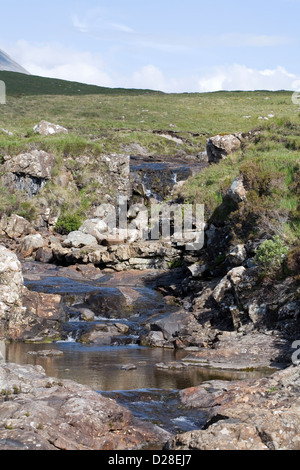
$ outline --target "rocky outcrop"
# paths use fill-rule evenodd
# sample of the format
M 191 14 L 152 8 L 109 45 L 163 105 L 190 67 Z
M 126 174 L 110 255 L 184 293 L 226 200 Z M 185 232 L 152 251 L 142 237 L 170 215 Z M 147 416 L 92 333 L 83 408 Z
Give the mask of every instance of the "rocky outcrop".
M 299 436 L 300 426 L 299 403 L 300 381 L 300 367 L 291 367 L 273 375 L 260 379 L 234 382 L 212 381 L 205 383 L 200 386 L 180 392 L 180 398 L 184 406 L 195 407 L 206 411 L 209 415 L 206 425 L 200 430 L 178 435 L 168 442 L 166 449 L 171 450 L 182 450 L 186 449 L 201 450 L 300 450 L 300 440 Z
M 5 338 L 10 331 L 18 331 L 24 327 L 23 320 L 24 308 L 22 304 L 23 284 L 23 278 L 21 270 L 21 265 L 16 255 L 4 247 L 0 245 L 0 338 Z
M 217 163 L 221 160 L 225 158 L 232 153 L 238 150 L 241 146 L 241 136 L 232 134 L 218 135 L 212 137 L 207 140 L 207 154 L 209 163 Z
M 24 285 L 21 264 L 16 255 L 6 248 L 0 245 L 0 339 L 17 340 L 43 341 L 58 338 L 61 323 L 65 318 L 64 310 L 61 301 L 61 296 L 34 292 L 30 292 Z
M 23 366 L 12 364 L 2 364 L 0 368 L 0 450 L 134 450 L 141 449 L 151 446 L 161 447 L 171 435 L 156 426 L 142 422 L 134 418 L 128 410 L 118 405 L 115 401 L 102 396 L 88 387 L 66 380 L 60 380 L 46 376 L 41 366 Z
M 37 195 L 51 177 L 52 172 L 55 162 L 55 156 L 42 150 L 35 149 L 30 151 L 13 156 L 8 155 L 4 156 L 4 163 L 2 169 L 4 174 L 1 179 L 3 184 L 18 191 L 22 191 L 26 193 L 30 196 Z

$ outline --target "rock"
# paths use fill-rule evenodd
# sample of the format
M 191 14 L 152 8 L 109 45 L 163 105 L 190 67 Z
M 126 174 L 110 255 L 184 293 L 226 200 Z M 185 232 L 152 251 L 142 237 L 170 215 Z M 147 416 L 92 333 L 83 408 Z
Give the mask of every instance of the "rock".
M 48 122 L 49 121 L 42 120 L 39 124 L 35 125 L 33 129 L 35 133 L 38 133 L 44 136 L 51 135 L 64 134 L 68 134 L 68 130 L 65 128 L 59 125 Z
M 92 326 L 88 331 L 81 335 L 79 342 L 87 344 L 91 343 L 101 345 L 111 345 L 115 343 L 118 337 L 122 336 L 122 332 L 118 326 L 112 324 L 106 323 L 101 324 L 97 324 Z
M 229 196 L 237 203 L 244 202 L 247 198 L 247 191 L 244 186 L 242 177 L 237 177 L 234 181 L 231 186 L 229 192 Z
M 62 247 L 65 248 L 78 248 L 86 246 L 93 246 L 98 245 L 97 239 L 93 236 L 88 234 L 85 234 L 80 231 L 74 231 L 70 233 L 69 233 L 67 237 L 62 243 Z
M 51 179 L 55 161 L 54 155 L 41 150 L 34 149 L 30 151 L 13 156 L 7 155 L 3 157 L 5 162 L 3 166 L 4 175 L 1 179 L 4 185 L 19 191 L 27 193 L 30 197 L 36 195 L 43 188 L 47 181 Z
M 247 380 L 236 382 L 214 381 L 205 383 L 198 387 L 181 391 L 180 396 L 183 405 L 205 408 L 208 413 L 208 417 L 206 425 L 202 430 L 189 432 L 176 436 L 166 444 L 165 449 L 170 450 L 181 450 L 185 449 L 206 450 L 300 450 L 299 429 L 300 425 L 299 404 L 300 380 L 300 367 L 290 367 L 272 375 L 259 379 Z
M 169 343 L 170 346 L 173 346 L 173 343 L 178 336 L 180 331 L 184 329 L 186 326 L 189 316 L 186 312 L 182 311 L 174 312 L 154 322 L 150 325 L 152 331 L 158 331 L 162 332 L 165 343 Z
M 217 163 L 221 160 L 225 158 L 230 154 L 238 150 L 241 146 L 241 140 L 239 136 L 235 135 L 217 135 L 212 137 L 207 140 L 207 154 L 209 163 Z
M 80 314 L 80 319 L 84 321 L 91 322 L 95 320 L 95 316 L 94 312 L 89 309 L 85 308 L 81 308 L 80 310 L 79 308 Z
M 36 251 L 35 258 L 36 261 L 47 264 L 52 262 L 53 260 L 53 252 L 51 248 L 43 246 Z
M 10 136 L 11 136 L 15 135 L 10 131 L 4 128 L 0 128 L 0 133 L 3 133 Z
M 84 222 L 79 229 L 80 232 L 90 235 L 96 238 L 97 242 L 100 244 L 105 240 L 107 239 L 108 230 L 108 226 L 106 222 L 101 219 L 95 218 L 93 219 L 89 219 Z
M 24 310 L 22 303 L 23 283 L 23 279 L 21 265 L 16 255 L 4 247 L 0 245 L 0 339 L 6 338 L 8 334 L 21 330 L 24 326 L 23 318 Z
M 249 317 L 252 321 L 254 323 L 255 327 L 258 327 L 264 323 L 266 316 L 266 306 L 265 304 L 261 304 L 259 305 L 255 302 L 253 302 L 250 306 L 249 304 L 248 311 Z
M 133 370 L 136 370 L 137 368 L 135 364 L 125 364 L 127 365 L 123 365 L 121 368 L 121 370 L 129 371 Z
M 30 351 L 26 354 L 42 357 L 60 357 L 64 355 L 63 351 L 58 350 L 54 349 L 50 350 L 46 349 L 48 350 Z
M 19 249 L 18 252 L 22 258 L 25 258 L 29 257 L 40 248 L 42 248 L 43 247 L 45 243 L 42 236 L 40 234 L 36 234 L 34 235 L 29 235 L 24 237 L 22 241 Z
M 245 247 L 245 245 L 241 244 L 237 245 L 230 251 L 230 252 L 228 256 L 230 263 L 236 266 L 241 266 L 239 265 L 243 264 L 247 257 L 247 253 Z
M 61 325 L 66 320 L 66 316 L 61 296 L 56 294 L 48 294 L 31 291 L 25 288 L 23 288 L 22 300 L 23 310 L 22 322 L 17 331 L 11 332 L 9 336 L 13 339 L 16 339 L 24 341 L 39 342 L 52 341 L 59 338 Z M 15 330 L 18 325 L 17 323 Z
M 263 369 L 279 368 L 284 364 L 291 364 L 291 342 L 281 339 L 278 334 L 273 336 L 251 331 L 247 334 L 233 332 L 219 332 L 217 339 L 211 348 L 203 348 L 196 352 L 192 352 L 183 360 L 187 363 L 196 364 L 203 367 L 209 367 L 226 370 Z
M 14 173 L 18 175 L 27 175 L 34 178 L 45 180 L 51 179 L 52 173 L 53 168 L 55 163 L 55 159 L 54 155 L 41 150 L 34 149 L 28 152 L 19 154 L 15 156 L 5 156 L 4 170 L 8 172 Z
M 162 332 L 160 331 L 151 331 L 146 337 L 142 338 L 141 344 L 143 345 L 147 345 L 153 347 L 164 347 L 166 343 Z
M 242 280 L 244 274 L 245 274 L 246 270 L 244 267 L 240 266 L 241 267 L 234 268 L 230 271 L 228 273 L 219 283 L 215 288 L 213 292 L 213 296 L 216 302 L 220 303 L 223 299 L 225 294 L 229 289 L 237 287 L 238 285 Z
M 30 223 L 25 219 L 15 214 L 12 214 L 7 221 L 4 231 L 7 236 L 12 239 L 21 238 L 19 237 L 25 236 L 33 232 L 33 229 Z
M 189 271 L 190 271 L 193 278 L 197 278 L 201 277 L 206 270 L 207 270 L 207 266 L 205 265 L 198 264 L 194 264 L 190 266 L 188 266 Z
M 150 446 L 155 448 L 160 447 L 170 438 L 170 434 L 164 431 L 157 426 L 140 421 L 134 417 L 128 410 L 119 405 L 113 400 L 105 397 L 88 387 L 68 380 L 59 380 L 47 376 L 41 366 L 22 366 L 14 364 L 0 364 L 0 450 L 112 450 L 116 451 L 145 449 Z

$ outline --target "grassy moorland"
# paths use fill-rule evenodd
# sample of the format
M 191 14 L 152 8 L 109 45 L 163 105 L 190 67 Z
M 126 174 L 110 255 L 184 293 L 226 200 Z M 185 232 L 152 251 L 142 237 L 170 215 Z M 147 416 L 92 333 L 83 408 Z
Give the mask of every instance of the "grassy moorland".
M 34 147 L 53 151 L 57 158 L 56 174 L 59 174 L 64 156 L 77 158 L 86 153 L 95 157 L 108 152 L 127 153 L 133 144 L 139 144 L 149 154 L 166 156 L 195 155 L 205 150 L 207 138 L 218 133 L 246 133 L 255 130 L 242 149 L 217 165 L 212 166 L 187 181 L 179 195 L 182 201 L 205 203 L 207 217 L 219 224 L 226 219 L 235 225 L 237 238 L 246 240 L 254 230 L 265 230 L 270 236 L 278 233 L 293 244 L 300 236 L 299 208 L 299 174 L 300 127 L 299 108 L 291 101 L 291 92 L 279 91 L 232 92 L 169 94 L 145 90 L 110 89 L 7 72 L 0 72 L 0 79 L 5 81 L 7 89 L 7 104 L 0 107 L 0 127 L 14 133 L 10 135 L 0 131 L 0 157 Z M 240 174 L 244 175 L 249 190 L 247 203 L 242 213 L 228 206 L 226 195 L 232 181 Z M 43 119 L 67 127 L 70 133 L 66 136 L 42 137 L 33 133 L 33 126 Z M 89 206 L 92 192 L 87 186 L 92 183 L 86 178 L 87 188 L 82 188 L 74 208 Z M 59 199 L 74 200 L 74 195 L 61 194 L 62 189 L 55 188 L 58 195 L 53 204 Z M 9 206 L 6 193 L 2 188 L 0 192 L 0 207 Z M 181 140 L 168 140 L 158 132 L 175 136 Z M 11 209 L 22 211 L 20 204 L 10 203 Z M 56 193 L 52 186 L 50 194 Z M 25 215 L 31 211 L 22 210 Z M 83 172 L 79 167 L 78 174 Z
M 261 91 L 249 93 L 245 92 L 226 92 L 199 94 L 167 94 L 145 90 L 110 89 L 7 72 L 0 72 L 0 79 L 5 81 L 7 90 L 7 104 L 0 109 L 0 126 L 14 133 L 14 137 L 8 138 L 0 135 L 0 147 L 12 151 L 25 143 L 31 144 L 42 140 L 33 134 L 32 127 L 42 119 L 57 123 L 69 129 L 70 135 L 61 142 L 61 138 L 42 139 L 44 146 L 58 147 L 60 152 L 65 147 L 81 152 L 84 146 L 92 147 L 101 152 L 120 152 L 127 145 L 137 142 L 153 154 L 172 155 L 182 151 L 192 154 L 205 150 L 207 137 L 219 133 L 246 132 L 262 123 L 262 118 L 271 115 L 278 117 L 296 115 L 297 107 L 291 102 L 291 93 Z M 173 142 L 162 137 L 153 131 L 173 131 L 182 139 L 182 143 Z

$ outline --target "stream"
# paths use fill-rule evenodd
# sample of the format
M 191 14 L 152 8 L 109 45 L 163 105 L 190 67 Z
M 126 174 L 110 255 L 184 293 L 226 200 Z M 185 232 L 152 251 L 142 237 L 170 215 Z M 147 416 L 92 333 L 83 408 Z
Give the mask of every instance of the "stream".
M 178 433 L 198 429 L 206 422 L 205 412 L 197 409 L 185 409 L 178 400 L 178 390 L 199 385 L 201 382 L 215 379 L 232 380 L 252 377 L 258 373 L 234 372 L 208 369 L 197 366 L 192 366 L 181 369 L 162 369 L 158 364 L 180 361 L 190 352 L 186 350 L 177 351 L 169 349 L 142 347 L 137 340 L 146 322 L 153 318 L 164 315 L 178 307 L 169 305 L 160 292 L 156 290 L 153 282 L 147 282 L 147 274 L 139 272 L 106 273 L 93 280 L 73 277 L 68 269 L 33 262 L 23 266 L 25 285 L 33 291 L 61 294 L 68 314 L 68 321 L 63 325 L 61 340 L 50 344 L 24 343 L 14 343 L 7 345 L 6 360 L 13 363 L 41 365 L 49 376 L 64 379 L 69 379 L 89 386 L 100 393 L 116 400 L 140 419 L 152 422 L 173 433 Z M 96 326 L 115 324 L 121 322 L 130 328 L 130 333 L 122 340 L 108 344 L 91 343 L 85 344 L 78 341 L 80 332 Z M 88 305 L 95 313 L 94 322 L 87 322 L 80 319 L 79 309 Z M 62 352 L 62 356 L 41 356 L 33 353 L 46 349 L 56 349 Z

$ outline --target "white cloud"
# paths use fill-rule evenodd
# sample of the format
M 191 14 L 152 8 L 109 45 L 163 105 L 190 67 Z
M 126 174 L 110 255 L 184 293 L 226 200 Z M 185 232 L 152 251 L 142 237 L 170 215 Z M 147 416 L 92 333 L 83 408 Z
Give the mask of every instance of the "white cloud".
M 72 15 L 72 22 L 74 27 L 82 33 L 88 33 L 93 35 L 100 33 L 104 31 L 116 31 L 129 34 L 135 31 L 130 27 L 117 21 L 111 20 L 105 9 L 100 7 L 92 9 L 88 9 L 82 17 L 81 20 L 76 13 Z
M 224 90 L 255 90 L 259 89 L 276 90 L 282 89 L 293 90 L 298 87 L 300 77 L 288 72 L 285 68 L 278 66 L 276 68 L 259 70 L 239 64 L 215 67 L 204 73 L 200 70 L 198 74 L 190 75 L 173 75 L 167 73 L 162 69 L 151 63 L 137 69 L 133 68 L 131 72 L 126 75 L 111 70 L 109 65 L 105 63 L 99 54 L 75 50 L 66 48 L 57 43 L 45 44 L 31 44 L 23 40 L 17 42 L 14 48 L 6 49 L 11 56 L 32 74 L 48 77 L 57 78 L 102 86 L 133 88 L 147 88 L 171 93 L 184 92 L 206 92 Z
M 49 44 L 37 44 L 33 45 L 23 40 L 19 41 L 11 52 L 16 61 L 23 64 L 24 68 L 34 75 L 35 75 L 81 82 L 91 84 L 97 84 L 103 86 L 113 86 L 112 80 L 107 71 L 107 67 L 104 63 L 99 55 L 86 52 L 80 52 L 63 47 L 59 44 L 55 43 Z
M 257 70 L 243 65 L 236 64 L 228 67 L 217 67 L 208 75 L 199 79 L 198 84 L 199 90 L 204 92 L 208 91 L 229 90 L 256 90 L 260 89 L 275 90 L 285 89 L 288 90 L 292 90 L 294 81 L 298 78 L 295 75 L 290 73 L 280 66 L 274 69 Z

